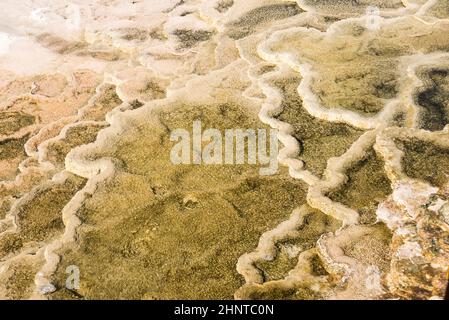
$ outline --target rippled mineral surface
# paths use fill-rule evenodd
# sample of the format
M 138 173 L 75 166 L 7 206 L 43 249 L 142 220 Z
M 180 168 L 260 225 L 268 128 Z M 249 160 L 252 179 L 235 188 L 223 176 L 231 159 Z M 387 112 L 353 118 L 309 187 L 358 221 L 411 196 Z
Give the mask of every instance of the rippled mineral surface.
M 443 299 L 448 282 L 449 252 L 449 0 L 295 0 L 1 0 L 0 31 L 0 299 Z M 190 134 L 194 121 L 223 133 L 227 129 L 278 130 L 280 167 L 276 174 L 261 176 L 259 166 L 250 163 L 202 165 L 173 163 L 170 158 L 174 142 L 171 135 L 182 127 Z

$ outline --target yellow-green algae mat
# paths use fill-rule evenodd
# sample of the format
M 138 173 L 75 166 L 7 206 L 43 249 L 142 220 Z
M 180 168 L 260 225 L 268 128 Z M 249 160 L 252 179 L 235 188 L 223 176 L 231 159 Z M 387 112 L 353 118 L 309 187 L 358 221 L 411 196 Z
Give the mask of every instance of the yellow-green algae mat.
M 261 128 L 261 124 L 245 107 L 234 104 L 203 106 L 177 106 L 169 111 L 162 111 L 157 114 L 158 121 L 142 123 L 126 132 L 119 138 L 112 152 L 106 147 L 96 156 L 117 158 L 120 164 L 114 177 L 102 183 L 90 199 L 86 200 L 79 215 L 83 223 L 79 230 L 79 242 L 60 253 L 62 258 L 55 280 L 60 289 L 51 298 L 75 298 L 79 295 L 85 298 L 168 299 L 230 299 L 243 282 L 235 267 L 238 257 L 256 246 L 261 234 L 271 229 L 287 217 L 294 208 L 304 203 L 306 187 L 303 183 L 290 179 L 285 169 L 272 176 L 260 176 L 257 167 L 246 165 L 183 166 L 171 164 L 170 150 L 174 143 L 170 141 L 170 131 L 179 128 L 190 128 L 194 120 L 201 120 L 204 127 L 222 130 L 230 128 Z M 64 288 L 66 276 L 65 271 L 68 265 L 76 265 L 83 271 L 81 286 L 76 295 Z

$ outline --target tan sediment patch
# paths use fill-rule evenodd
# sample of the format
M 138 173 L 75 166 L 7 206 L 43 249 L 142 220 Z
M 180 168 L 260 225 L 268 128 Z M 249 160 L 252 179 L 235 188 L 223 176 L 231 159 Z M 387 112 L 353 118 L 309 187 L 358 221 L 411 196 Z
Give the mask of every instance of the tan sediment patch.
M 98 89 L 99 91 L 92 104 L 87 107 L 83 112 L 82 117 L 83 120 L 88 120 L 103 121 L 106 114 L 110 111 L 119 106 L 122 102 L 116 92 L 116 86 L 109 84 L 104 84 Z
M 399 0 L 370 0 L 361 0 L 357 1 L 347 0 L 299 0 L 298 2 L 301 7 L 310 10 L 312 10 L 324 15 L 341 19 L 351 17 L 358 16 L 365 13 L 367 7 L 374 6 L 383 9 L 398 9 L 404 7 L 403 1 Z
M 303 12 L 295 2 L 285 2 L 284 3 L 280 3 L 263 6 L 253 9 L 245 13 L 235 21 L 228 23 L 227 28 L 227 33 L 232 39 L 237 40 L 252 34 L 268 23 L 294 16 Z
M 137 100 L 144 103 L 152 100 L 165 98 L 166 92 L 169 82 L 167 79 L 162 79 L 144 68 L 133 68 L 119 73 L 116 77 L 118 82 L 117 87 L 117 91 L 120 97 L 123 98 Z
M 239 289 L 234 296 L 238 299 L 304 299 L 323 298 L 330 287 L 332 282 L 318 257 L 315 247 L 317 241 L 323 234 L 336 231 L 342 225 L 338 221 L 322 213 L 307 206 L 303 206 L 293 212 L 289 220 L 284 221 L 273 229 L 262 235 L 259 241 L 259 246 L 251 253 L 243 255 L 239 260 L 238 269 L 246 278 L 246 284 Z
M 182 29 L 178 29 L 172 32 L 172 33 L 178 40 L 180 44 L 180 49 L 186 49 L 191 48 L 197 45 L 202 42 L 209 40 L 210 40 L 213 35 L 213 32 L 205 30 L 194 30 Z
M 318 252 L 326 270 L 336 279 L 340 279 L 339 288 L 332 293 L 328 298 L 335 299 L 368 299 L 376 297 L 385 292 L 383 284 L 386 274 L 389 270 L 390 260 L 389 250 L 391 242 L 391 234 L 383 223 L 372 225 L 356 225 L 348 226 L 338 231 L 334 234 L 330 233 L 325 235 L 318 240 Z
M 35 123 L 35 117 L 32 115 L 20 112 L 0 112 L 0 135 L 9 135 Z
M 323 299 L 328 295 L 332 285 L 329 281 L 331 277 L 325 269 L 316 249 L 310 249 L 303 252 L 299 255 L 297 264 L 288 274 L 286 278 L 279 280 L 270 281 L 262 284 L 253 283 L 241 288 L 238 293 L 238 298 L 256 300 L 308 300 Z
M 29 246 L 49 239 L 58 233 L 63 231 L 63 224 L 61 214 L 61 210 L 65 205 L 73 196 L 75 192 L 82 187 L 84 180 L 71 174 L 67 179 L 61 182 L 49 182 L 39 187 L 13 207 L 16 218 L 19 232 L 3 233 L 0 237 L 1 256 L 4 257 L 15 252 L 25 246 Z
M 218 12 L 222 13 L 227 11 L 231 7 L 233 6 L 234 2 L 234 0 L 219 0 L 215 8 Z
M 363 162 L 366 158 L 375 141 L 376 134 L 378 130 L 366 131 L 356 142 L 354 142 L 351 146 L 344 154 L 339 157 L 329 158 L 323 179 L 312 184 L 308 190 L 307 201 L 309 205 L 341 221 L 346 225 L 357 224 L 360 222 L 360 213 L 354 209 L 338 202 L 333 201 L 327 196 L 331 193 L 341 189 L 349 180 L 348 175 L 353 167 L 356 167 L 358 163 Z
M 284 250 L 285 247 L 281 245 L 280 249 L 278 247 L 279 252 L 276 257 L 276 259 L 272 262 L 261 262 L 255 266 L 263 272 L 265 281 L 269 281 L 278 280 L 284 278 L 289 271 L 292 270 L 297 263 L 297 257 L 290 257 Z M 289 246 L 294 246 L 294 244 L 286 243 L 287 248 L 292 248 Z
M 121 163 L 118 174 L 109 181 L 100 185 L 98 191 L 85 202 L 80 217 L 84 223 L 79 230 L 80 242 L 63 252 L 63 259 L 57 273 L 57 287 L 62 287 L 65 267 L 70 264 L 79 265 L 81 272 L 81 289 L 77 292 L 85 298 L 141 298 L 145 299 L 172 298 L 231 298 L 235 290 L 243 283 L 235 268 L 238 257 L 256 244 L 260 235 L 273 227 L 304 201 L 305 192 L 303 184 L 293 181 L 283 172 L 276 176 L 266 177 L 259 176 L 257 167 L 242 165 L 231 166 L 219 165 L 212 166 L 174 165 L 169 160 L 170 149 L 174 144 L 169 141 L 169 132 L 177 128 L 190 128 L 194 120 L 201 119 L 204 128 L 256 128 L 260 126 L 252 112 L 232 102 L 219 105 L 203 106 L 199 105 L 171 107 L 156 114 L 163 125 L 155 123 L 138 121 L 119 139 L 112 154 Z M 55 298 L 68 298 L 67 293 L 62 290 L 55 293 Z
M 426 13 L 440 19 L 448 19 L 449 17 L 449 6 L 446 0 L 438 0 L 434 1 L 436 2 Z
M 24 144 L 28 141 L 29 135 L 23 137 L 18 139 L 7 139 L 0 142 L 0 180 L 11 180 L 17 175 L 18 171 L 18 167 L 21 162 L 26 158 L 26 154 L 24 150 Z
M 11 197 L 5 197 L 1 199 L 0 200 L 0 219 L 4 219 L 6 215 L 9 211 L 11 207 L 13 200 L 13 198 Z
M 390 257 L 389 246 L 392 235 L 388 228 L 383 224 L 377 224 L 372 233 L 361 236 L 355 243 L 351 243 L 344 246 L 342 248 L 346 256 L 353 258 L 360 262 L 370 265 L 376 265 L 382 273 L 387 273 L 390 267 Z
M 5 209 L 7 213 L 9 209 L 14 202 L 28 192 L 34 187 L 48 178 L 44 172 L 38 168 L 37 161 L 31 159 L 27 159 L 18 165 L 18 171 L 24 169 L 24 172 L 20 172 L 15 178 L 14 180 L 10 180 L 2 181 L 0 185 L 0 196 L 2 197 L 2 201 L 6 201 L 5 203 L 11 202 L 11 205 L 7 205 Z
M 64 167 L 64 161 L 66 156 L 71 150 L 77 146 L 94 142 L 96 138 L 99 131 L 107 126 L 106 124 L 98 123 L 80 123 L 82 124 L 71 126 L 65 133 L 65 137 L 61 139 L 47 145 L 47 150 L 46 159 L 56 165 L 58 168 L 63 169 Z
M 417 149 L 421 148 L 423 150 L 429 149 L 430 155 L 432 155 L 431 146 L 432 144 L 438 150 L 444 150 L 449 148 L 447 130 L 432 132 L 424 130 L 406 128 L 390 127 L 383 130 L 376 138 L 376 142 L 374 146 L 377 153 L 382 156 L 385 161 L 385 168 L 389 178 L 393 183 L 411 180 L 404 171 L 404 158 L 409 150 L 404 148 L 403 142 L 412 142 L 417 144 Z M 416 156 L 416 154 L 414 155 L 412 150 L 411 156 Z M 412 161 L 407 162 L 412 166 Z
M 135 28 L 123 28 L 118 30 L 121 34 L 121 39 L 129 41 L 143 41 L 147 40 L 150 36 L 150 32 L 149 31 L 145 29 Z
M 402 160 L 403 171 L 409 177 L 422 180 L 427 182 L 434 186 L 441 187 L 447 183 L 449 174 L 449 150 L 445 148 L 436 145 L 430 142 L 412 138 L 409 140 L 396 140 L 398 146 L 404 153 Z
M 378 158 L 375 152 L 371 149 L 362 161 L 358 162 L 356 165 L 346 172 L 348 178 L 345 184 L 338 189 L 328 194 L 330 199 L 343 204 L 357 211 L 360 215 L 360 223 L 373 223 L 377 219 L 375 214 L 378 204 L 384 200 L 391 192 L 390 180 L 388 178 L 384 169 L 384 162 Z
M 8 266 L 8 275 L 9 277 L 5 283 L 5 284 L 0 287 L 4 287 L 4 291 L 7 298 L 13 300 L 24 299 L 28 298 L 31 294 L 33 289 L 33 284 L 35 272 L 35 268 L 29 264 L 25 262 L 18 262 L 12 264 Z
M 302 101 L 297 92 L 297 87 L 300 81 L 298 78 L 286 78 L 275 83 L 281 88 L 283 94 L 282 111 L 276 118 L 292 125 L 294 129 L 294 136 L 300 143 L 302 148 L 299 158 L 305 162 L 305 169 L 310 171 L 316 176 L 321 177 L 323 172 L 326 167 L 328 159 L 342 155 L 350 146 L 364 132 L 345 124 L 331 123 L 313 117 L 302 107 Z
M 34 280 L 36 272 L 39 270 L 39 265 L 43 263 L 43 256 L 41 252 L 37 252 L 34 248 L 29 250 L 26 250 L 17 256 L 7 262 L 1 261 L 0 284 L 0 299 L 5 300 L 20 300 L 30 299 L 34 290 Z

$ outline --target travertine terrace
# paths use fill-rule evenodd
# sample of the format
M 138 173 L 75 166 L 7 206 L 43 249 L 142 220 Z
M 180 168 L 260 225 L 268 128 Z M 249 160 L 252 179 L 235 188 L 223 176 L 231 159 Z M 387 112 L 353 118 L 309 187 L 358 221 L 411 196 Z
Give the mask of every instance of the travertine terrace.
M 449 262 L 449 0 L 295 0 L 55 0 L 1 0 L 0 33 L 0 299 L 441 299 L 446 291 Z M 181 127 L 189 130 L 198 119 L 204 127 L 219 129 L 246 128 L 278 130 L 280 169 L 276 175 L 260 176 L 258 167 L 250 164 L 222 165 L 174 165 L 170 160 L 171 132 Z M 79 288 L 69 288 L 66 284 L 68 266 L 79 268 Z

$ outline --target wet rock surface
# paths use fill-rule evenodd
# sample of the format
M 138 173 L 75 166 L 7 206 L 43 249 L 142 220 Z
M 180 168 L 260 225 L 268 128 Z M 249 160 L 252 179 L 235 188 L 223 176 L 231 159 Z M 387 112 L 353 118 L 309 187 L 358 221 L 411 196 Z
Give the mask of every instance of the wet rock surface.
M 216 0 L 76 1 L 67 6 L 53 1 L 24 0 L 0 2 L 3 17 L 0 27 L 0 299 L 441 299 L 446 291 L 449 260 L 449 126 L 449 49 L 447 0 L 334 1 Z M 261 175 L 260 164 L 244 163 L 176 164 L 171 160 L 175 132 L 193 136 L 197 122 L 212 135 L 231 129 L 277 130 L 279 171 L 271 175 Z M 66 287 L 67 269 L 80 271 L 79 288 Z M 209 141 L 199 141 L 201 153 Z M 195 147 L 187 158 L 195 159 Z

